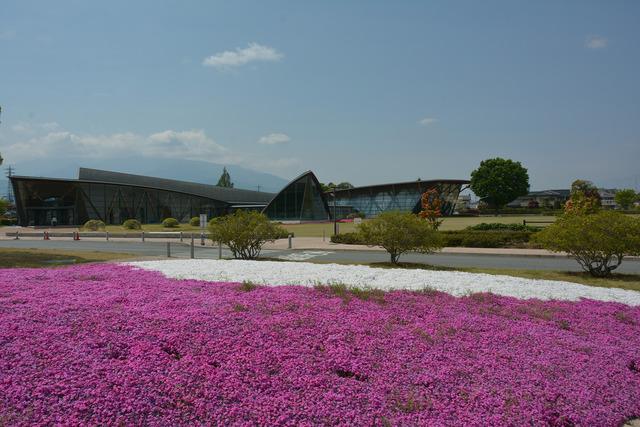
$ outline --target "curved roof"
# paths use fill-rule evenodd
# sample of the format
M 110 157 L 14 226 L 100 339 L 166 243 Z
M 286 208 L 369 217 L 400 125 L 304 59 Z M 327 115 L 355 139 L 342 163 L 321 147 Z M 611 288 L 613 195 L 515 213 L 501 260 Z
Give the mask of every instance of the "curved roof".
M 233 204 L 252 204 L 263 205 L 269 202 L 273 198 L 274 194 L 249 190 L 221 187 L 212 185 L 138 175 L 87 168 L 80 168 L 79 173 L 79 180 L 124 185 L 131 185 L 190 194 L 211 199 L 218 200 Z

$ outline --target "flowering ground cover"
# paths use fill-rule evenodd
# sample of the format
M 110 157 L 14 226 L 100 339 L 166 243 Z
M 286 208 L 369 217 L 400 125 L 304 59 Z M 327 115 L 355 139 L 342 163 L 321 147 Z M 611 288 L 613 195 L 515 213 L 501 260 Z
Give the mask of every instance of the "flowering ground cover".
M 458 297 L 435 291 L 349 291 L 342 286 L 299 287 L 295 286 L 264 287 L 247 284 L 170 279 L 154 271 L 104 264 L 52 269 L 0 270 L 0 425 L 64 424 L 239 425 L 603 425 L 618 426 L 628 419 L 640 416 L 640 307 L 613 302 L 519 299 L 486 293 Z

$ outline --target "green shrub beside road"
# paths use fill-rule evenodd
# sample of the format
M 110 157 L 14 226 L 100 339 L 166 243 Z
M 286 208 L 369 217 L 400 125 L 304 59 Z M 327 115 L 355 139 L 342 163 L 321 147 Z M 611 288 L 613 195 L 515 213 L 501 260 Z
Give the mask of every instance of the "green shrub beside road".
M 442 248 L 442 239 L 429 223 L 413 214 L 389 211 L 379 214 L 376 218 L 358 225 L 357 232 L 368 246 L 382 246 L 390 255 L 390 261 L 395 265 L 403 253 L 408 252 L 430 253 Z
M 640 255 L 640 219 L 623 214 L 619 212 L 602 210 L 591 214 L 568 214 L 561 217 L 558 221 L 536 235 L 535 241 L 547 249 L 556 252 L 566 252 L 576 259 L 583 269 L 595 277 L 608 277 L 620 264 L 625 256 Z
M 162 221 L 162 223 L 163 227 L 168 228 L 176 228 L 180 227 L 180 224 L 178 220 L 174 218 L 167 218 Z
M 189 222 L 189 225 L 193 227 L 199 227 L 200 225 L 200 218 L 196 216 L 197 217 L 192 217 Z
M 127 220 L 123 222 L 122 227 L 126 229 L 133 230 L 139 230 L 142 228 L 141 224 L 138 220 L 134 219 L 127 219 Z
M 267 242 L 271 242 L 288 233 L 278 225 L 270 221 L 264 214 L 252 211 L 248 211 L 238 210 L 232 214 L 212 219 L 209 223 L 210 238 L 215 242 L 219 242 L 229 247 L 234 257 L 244 259 L 254 259 L 259 256 L 262 246 Z
M 530 239 L 535 233 L 530 231 L 486 231 L 459 230 L 455 231 L 438 231 L 438 234 L 442 240 L 443 247 L 466 247 L 489 248 L 530 247 L 531 247 Z M 331 237 L 331 242 L 343 244 L 357 244 L 364 245 L 366 243 L 362 235 L 357 232 L 344 233 Z
M 105 223 L 102 221 L 93 219 L 88 221 L 84 224 L 82 228 L 85 230 L 90 231 L 94 231 L 105 230 Z

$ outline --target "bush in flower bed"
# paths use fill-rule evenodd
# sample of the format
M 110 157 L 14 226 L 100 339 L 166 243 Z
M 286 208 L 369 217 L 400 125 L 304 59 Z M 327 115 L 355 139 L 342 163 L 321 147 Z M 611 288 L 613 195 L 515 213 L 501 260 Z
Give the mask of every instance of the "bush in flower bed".
M 482 293 L 458 298 L 443 293 L 396 291 L 372 298 L 337 286 L 314 288 L 249 286 L 241 284 L 168 279 L 155 272 L 123 266 L 95 265 L 56 269 L 0 270 L 0 415 L 6 425 L 112 425 L 116 424 L 177 425 L 610 425 L 615 426 L 640 413 L 640 307 L 593 301 L 570 302 L 522 300 Z

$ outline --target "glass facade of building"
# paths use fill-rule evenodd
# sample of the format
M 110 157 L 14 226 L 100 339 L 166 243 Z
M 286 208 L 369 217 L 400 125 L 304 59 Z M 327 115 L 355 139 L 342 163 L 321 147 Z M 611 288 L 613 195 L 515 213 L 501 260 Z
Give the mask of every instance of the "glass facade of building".
M 432 188 L 438 189 L 442 202 L 443 215 L 452 215 L 461 187 L 469 181 L 454 180 L 417 181 L 393 184 L 376 185 L 336 191 L 334 198 L 332 193 L 323 193 L 316 177 L 311 171 L 305 172 L 289 183 L 277 194 L 230 188 L 158 178 L 81 168 L 78 180 L 12 176 L 11 180 L 15 196 L 19 224 L 25 226 L 49 226 L 54 222 L 59 225 L 80 225 L 91 219 L 99 219 L 108 224 L 121 224 L 128 219 L 136 219 L 143 223 L 158 223 L 167 218 L 174 218 L 181 222 L 186 222 L 191 218 L 200 214 L 207 214 L 209 218 L 227 214 L 239 209 L 261 211 L 273 220 L 302 222 L 307 221 L 326 221 L 332 219 L 333 205 L 335 201 L 337 218 L 343 218 L 352 212 L 362 212 L 369 218 L 377 216 L 380 212 L 394 210 L 416 213 L 420 211 L 421 194 Z
M 318 221 L 329 220 L 330 216 L 326 199 L 321 190 L 321 186 L 314 174 L 309 171 L 299 176 L 290 183 L 279 193 L 270 202 L 263 211 L 270 219 L 284 221 Z
M 368 218 L 376 217 L 381 212 L 393 210 L 418 213 L 421 209 L 421 197 L 424 192 L 433 188 L 438 189 L 442 202 L 442 215 L 447 216 L 452 214 L 462 186 L 469 182 L 461 180 L 443 180 L 439 181 L 416 181 L 403 183 L 369 186 L 335 191 L 335 202 L 337 206 L 343 207 L 342 212 L 349 210 L 362 213 Z M 331 197 L 329 203 L 333 203 Z
M 27 226 L 51 225 L 54 217 L 58 225 L 79 225 L 91 219 L 99 219 L 108 224 L 120 224 L 130 218 L 136 219 L 143 223 L 158 223 L 169 217 L 175 218 L 181 222 L 186 222 L 192 217 L 204 213 L 211 217 L 228 213 L 231 205 L 223 201 L 178 192 L 120 184 L 113 184 L 72 180 L 59 180 L 16 177 L 12 179 L 18 214 L 19 224 Z

